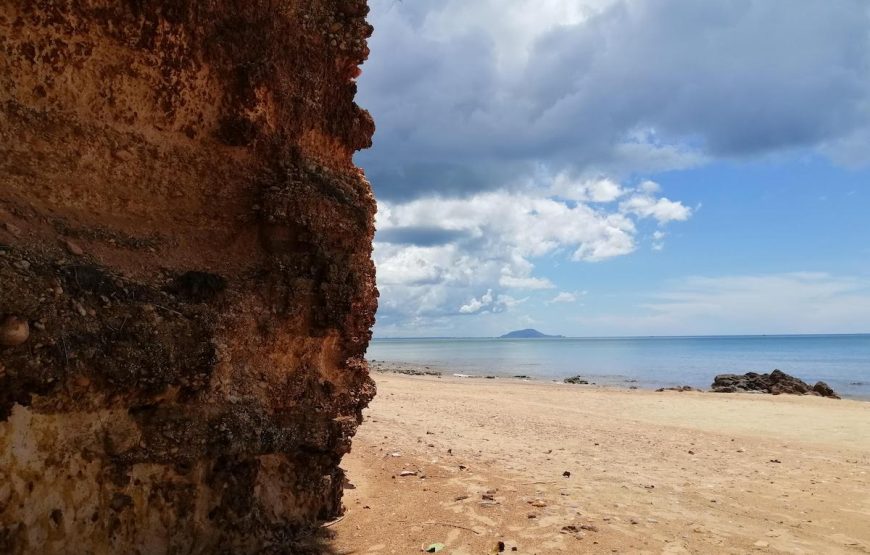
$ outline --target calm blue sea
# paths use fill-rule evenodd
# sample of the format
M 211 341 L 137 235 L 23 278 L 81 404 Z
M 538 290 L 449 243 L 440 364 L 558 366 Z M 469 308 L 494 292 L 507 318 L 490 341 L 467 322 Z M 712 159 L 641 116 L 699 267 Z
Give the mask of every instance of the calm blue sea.
M 870 399 L 870 335 L 816 335 L 812 336 L 737 336 L 701 337 L 519 339 L 374 339 L 367 352 L 369 360 L 427 365 L 448 373 L 480 374 L 506 376 L 521 375 L 544 379 L 560 379 L 579 374 L 599 384 L 629 384 L 645 388 L 681 385 L 708 388 L 717 373 L 769 372 L 777 368 L 811 383 L 822 379 L 845 397 Z

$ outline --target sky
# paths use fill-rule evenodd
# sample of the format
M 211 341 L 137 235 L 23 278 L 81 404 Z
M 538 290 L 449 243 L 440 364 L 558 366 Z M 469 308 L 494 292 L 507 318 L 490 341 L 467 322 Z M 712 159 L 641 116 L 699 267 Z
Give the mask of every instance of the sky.
M 374 251 L 380 295 L 375 337 L 491 336 L 526 327 L 569 336 L 689 335 L 870 332 L 870 2 L 861 0 L 370 0 L 371 54 L 358 81 L 358 103 L 372 113 L 377 126 L 373 147 L 356 155 L 379 199 Z

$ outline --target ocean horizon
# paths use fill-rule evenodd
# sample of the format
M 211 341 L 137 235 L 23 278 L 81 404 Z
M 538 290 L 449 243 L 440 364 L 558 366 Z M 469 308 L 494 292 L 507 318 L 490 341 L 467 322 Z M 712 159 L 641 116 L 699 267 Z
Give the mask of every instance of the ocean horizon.
M 579 337 L 516 339 L 485 337 L 409 337 L 375 338 L 370 344 L 367 356 L 371 361 L 428 366 L 448 374 L 489 375 L 505 377 L 521 375 L 536 379 L 559 380 L 578 375 L 592 383 L 653 388 L 687 385 L 707 390 L 717 374 L 755 372 L 764 373 L 779 369 L 812 384 L 818 381 L 826 382 L 843 397 L 870 401 L 870 334 L 779 334 L 766 335 Z
M 866 333 L 792 334 L 723 334 L 701 335 L 630 335 L 576 336 L 553 336 L 537 338 L 507 338 L 498 336 L 375 336 L 371 341 L 400 340 L 452 339 L 463 340 L 479 340 L 486 339 L 517 340 L 580 339 L 659 339 L 692 338 L 702 339 L 707 338 L 745 338 L 770 337 L 870 337 L 870 332 Z

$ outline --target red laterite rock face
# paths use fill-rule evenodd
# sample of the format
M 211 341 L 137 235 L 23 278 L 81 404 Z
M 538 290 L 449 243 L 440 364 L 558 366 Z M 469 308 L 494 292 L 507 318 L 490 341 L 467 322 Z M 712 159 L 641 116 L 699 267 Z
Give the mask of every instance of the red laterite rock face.
M 375 390 L 364 359 L 377 300 L 371 254 L 375 205 L 369 185 L 350 157 L 371 144 L 372 118 L 354 103 L 354 77 L 368 53 L 365 0 L 209 1 L 146 0 L 61 2 L 10 0 L 0 10 L 0 553 L 287 552 L 296 537 L 341 512 L 342 471 L 337 467 Z

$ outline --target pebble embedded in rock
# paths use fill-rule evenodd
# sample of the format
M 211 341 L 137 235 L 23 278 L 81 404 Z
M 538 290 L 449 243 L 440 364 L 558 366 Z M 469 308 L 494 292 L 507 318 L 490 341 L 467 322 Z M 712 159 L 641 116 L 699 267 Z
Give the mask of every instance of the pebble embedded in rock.
M 20 237 L 21 235 L 21 231 L 18 227 L 11 223 L 7 222 L 4 224 L 6 229 L 9 233 L 15 237 Z
M 123 510 L 128 507 L 132 507 L 134 503 L 132 498 L 128 495 L 119 493 L 115 493 L 112 498 L 110 502 L 110 506 L 113 511 L 119 512 Z
M 70 240 L 66 240 L 64 244 L 69 253 L 78 256 L 82 256 L 84 253 L 83 249 L 77 244 Z
M 125 162 L 132 160 L 134 158 L 134 154 L 128 150 L 122 149 L 114 152 L 113 155 L 118 160 Z
M 6 316 L 0 325 L 0 345 L 9 347 L 21 345 L 27 341 L 30 334 L 29 325 L 27 321 L 13 315 Z

